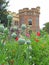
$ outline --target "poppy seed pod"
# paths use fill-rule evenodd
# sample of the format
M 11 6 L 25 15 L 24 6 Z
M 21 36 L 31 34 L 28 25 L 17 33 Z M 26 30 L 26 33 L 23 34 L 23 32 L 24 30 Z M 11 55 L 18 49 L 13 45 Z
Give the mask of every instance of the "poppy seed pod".
M 32 42 L 29 40 L 27 40 L 26 43 L 29 44 Z
M 20 44 L 24 44 L 25 43 L 25 39 L 19 38 L 18 43 Z
M 16 33 L 12 33 L 11 36 L 11 37 L 16 38 L 17 34 L 16 36 Z
M 23 31 L 24 30 L 26 29 L 26 25 L 24 24 L 23 23 L 21 27 Z
M 12 20 L 13 16 L 12 18 L 12 15 L 8 15 L 7 18 L 8 20 Z
M 18 27 L 14 26 L 13 29 L 14 31 L 18 30 Z
M 0 32 L 3 32 L 4 31 L 4 27 L 1 23 L 0 28 Z
M 5 28 L 4 31 L 4 33 L 8 34 L 9 32 L 8 28 Z

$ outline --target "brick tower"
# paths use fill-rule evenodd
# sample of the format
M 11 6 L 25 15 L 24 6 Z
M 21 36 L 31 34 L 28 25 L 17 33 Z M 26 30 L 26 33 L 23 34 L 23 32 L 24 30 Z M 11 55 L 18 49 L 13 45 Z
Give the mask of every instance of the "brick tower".
M 22 8 L 24 9 L 19 10 L 19 18 L 20 22 L 19 20 L 19 26 L 23 25 L 21 24 L 26 24 L 27 28 L 26 30 L 29 32 L 29 31 L 38 32 L 40 30 L 39 25 L 39 17 L 40 11 L 40 7 L 35 7 L 37 8 L 30 8 L 32 9 L 26 8 Z

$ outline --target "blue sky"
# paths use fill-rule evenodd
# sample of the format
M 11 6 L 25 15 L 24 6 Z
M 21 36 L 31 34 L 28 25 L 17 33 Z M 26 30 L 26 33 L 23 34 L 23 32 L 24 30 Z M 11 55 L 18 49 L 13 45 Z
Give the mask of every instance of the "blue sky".
M 8 10 L 12 11 L 13 12 L 18 12 L 19 9 L 26 8 L 26 7 L 31 8 L 35 7 L 40 6 L 40 20 L 39 18 L 40 24 L 40 28 L 42 28 L 44 23 L 48 22 L 49 20 L 49 0 L 10 0 Z

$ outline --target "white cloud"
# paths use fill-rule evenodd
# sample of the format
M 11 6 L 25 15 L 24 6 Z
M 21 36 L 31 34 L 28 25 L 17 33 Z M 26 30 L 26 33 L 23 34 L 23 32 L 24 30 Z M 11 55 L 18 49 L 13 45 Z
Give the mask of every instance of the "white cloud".
M 10 0 L 10 4 L 9 2 L 10 7 L 8 9 L 15 12 L 18 12 L 18 10 L 26 7 L 31 8 L 35 7 L 40 6 L 41 10 L 40 8 L 40 14 L 41 12 L 40 17 L 40 28 L 42 28 L 44 23 L 48 22 L 49 20 L 49 0 Z

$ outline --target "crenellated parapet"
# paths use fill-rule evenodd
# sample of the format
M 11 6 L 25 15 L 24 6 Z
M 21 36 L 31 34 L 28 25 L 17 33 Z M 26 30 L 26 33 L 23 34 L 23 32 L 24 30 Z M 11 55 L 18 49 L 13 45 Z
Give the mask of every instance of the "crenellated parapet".
M 28 15 L 28 13 L 33 14 L 40 14 L 40 7 L 38 6 L 39 7 L 28 9 L 30 8 L 24 8 L 19 10 L 19 14 L 23 15 L 21 14 L 23 14 L 27 15 L 26 14 Z

